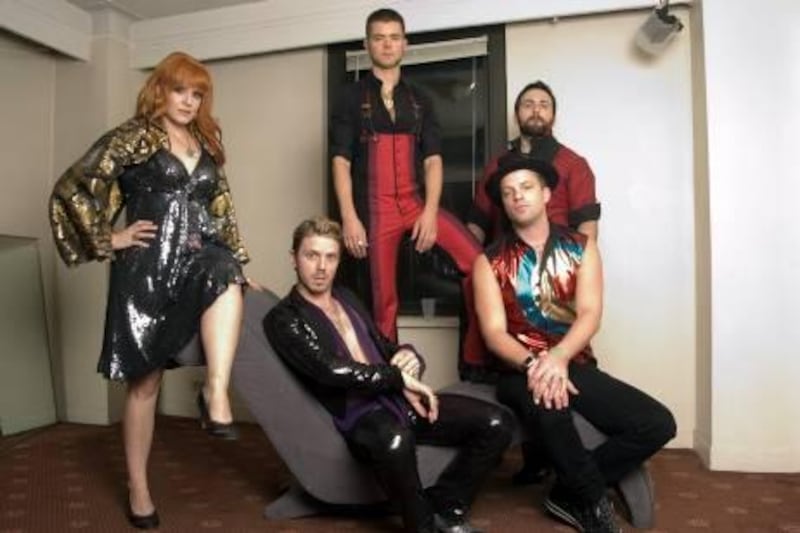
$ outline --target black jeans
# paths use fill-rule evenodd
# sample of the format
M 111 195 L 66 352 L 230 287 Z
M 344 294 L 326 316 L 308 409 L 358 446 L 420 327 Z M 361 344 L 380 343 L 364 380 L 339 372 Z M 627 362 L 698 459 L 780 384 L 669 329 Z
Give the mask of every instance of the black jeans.
M 391 502 L 399 506 L 406 531 L 433 531 L 433 513 L 466 509 L 472 501 L 479 486 L 489 472 L 498 462 L 511 440 L 513 420 L 504 410 L 483 401 L 455 395 L 441 395 L 439 399 L 439 418 L 433 425 L 421 419 L 411 425 L 403 425 L 387 410 L 380 408 L 363 415 L 344 436 L 355 457 L 371 466 Z M 417 470 L 416 447 L 417 443 L 460 448 L 457 456 L 443 472 L 435 485 L 423 492 Z
M 569 378 L 579 390 L 579 395 L 571 396 L 569 409 L 557 410 L 534 404 L 531 393 L 528 389 L 526 374 L 505 372 L 498 379 L 497 394 L 498 400 L 512 408 L 523 423 L 537 438 L 541 438 L 557 475 L 559 485 L 583 501 L 593 502 L 602 496 L 607 485 L 615 483 L 657 451 L 675 435 L 676 427 L 673 416 L 665 406 L 643 392 L 599 370 L 594 363 L 577 364 L 569 363 Z M 572 420 L 570 409 L 579 413 L 609 438 L 592 452 L 585 450 Z

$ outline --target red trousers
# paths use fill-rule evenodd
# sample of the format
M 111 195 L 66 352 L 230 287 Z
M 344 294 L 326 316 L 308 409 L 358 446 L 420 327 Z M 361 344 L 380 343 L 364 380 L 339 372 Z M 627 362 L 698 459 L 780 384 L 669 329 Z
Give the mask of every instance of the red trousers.
M 368 255 L 374 319 L 380 331 L 392 340 L 397 341 L 398 296 L 397 291 L 397 257 L 403 235 L 410 230 L 423 211 L 424 204 L 417 191 L 413 153 L 414 147 L 414 135 L 378 134 L 370 143 L 368 208 L 369 212 Z M 436 243 L 449 254 L 464 277 L 462 285 L 467 313 L 467 326 L 462 348 L 467 361 L 480 356 L 485 350 L 474 309 L 471 275 L 474 261 L 481 252 L 480 246 L 474 237 L 459 220 L 447 211 L 439 209 L 437 216 L 437 234 Z

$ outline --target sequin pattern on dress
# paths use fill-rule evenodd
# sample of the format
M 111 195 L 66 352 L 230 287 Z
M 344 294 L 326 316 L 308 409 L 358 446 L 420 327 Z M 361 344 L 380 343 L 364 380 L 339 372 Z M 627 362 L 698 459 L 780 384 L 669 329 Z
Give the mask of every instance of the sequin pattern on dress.
M 191 173 L 167 148 L 167 137 L 163 129 L 142 119 L 132 119 L 104 136 L 57 181 L 50 203 L 50 220 L 59 253 L 68 266 L 91 260 L 112 259 L 103 347 L 97 369 L 107 377 L 118 380 L 135 379 L 156 369 L 170 366 L 171 360 L 197 332 L 201 315 L 231 284 L 245 284 L 245 279 L 240 266 L 249 259 L 240 238 L 227 180 L 206 148 Z M 111 226 L 123 205 L 125 209 L 127 225 L 139 220 L 150 220 L 158 226 L 155 238 L 145 247 L 134 246 L 113 252 L 111 248 Z

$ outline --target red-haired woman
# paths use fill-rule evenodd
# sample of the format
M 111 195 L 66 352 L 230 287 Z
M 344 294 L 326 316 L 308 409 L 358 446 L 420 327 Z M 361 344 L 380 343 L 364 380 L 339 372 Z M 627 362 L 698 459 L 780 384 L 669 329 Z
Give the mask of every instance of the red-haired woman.
M 230 193 L 222 168 L 224 157 L 220 128 L 212 116 L 212 82 L 207 68 L 185 53 L 172 53 L 155 68 L 138 95 L 136 116 L 103 136 L 57 181 L 50 203 L 50 220 L 59 252 L 68 266 L 91 260 L 112 260 L 104 339 L 98 369 L 106 378 L 128 382 L 123 428 L 129 487 L 129 523 L 143 529 L 157 527 L 159 520 L 148 488 L 147 463 L 152 441 L 157 396 L 164 368 L 170 368 L 173 358 L 199 330 L 207 362 L 207 379 L 197 398 L 204 428 L 212 435 L 229 439 L 236 438 L 228 396 L 229 376 L 239 336 L 243 304 L 243 287 L 248 284 L 240 266 L 249 259 L 239 235 Z M 124 229 L 114 230 L 113 223 L 124 204 L 128 221 Z

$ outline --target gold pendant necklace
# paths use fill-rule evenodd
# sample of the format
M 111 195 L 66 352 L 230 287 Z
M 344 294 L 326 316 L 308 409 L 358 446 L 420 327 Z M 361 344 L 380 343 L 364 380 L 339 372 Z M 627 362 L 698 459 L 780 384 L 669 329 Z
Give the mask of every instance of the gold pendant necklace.
M 383 101 L 385 108 L 390 111 L 394 109 L 394 101 L 392 92 L 387 93 L 381 90 L 381 97 Z
M 198 151 L 195 147 L 193 136 L 189 132 L 186 141 L 186 154 L 188 158 L 195 159 L 198 155 Z
M 185 153 L 188 158 L 193 159 L 197 158 L 199 154 L 199 150 L 197 149 L 192 141 L 192 134 L 187 132 L 187 135 L 185 139 L 181 139 L 176 136 L 176 140 L 181 142 L 177 144 L 183 144 L 185 147 Z

